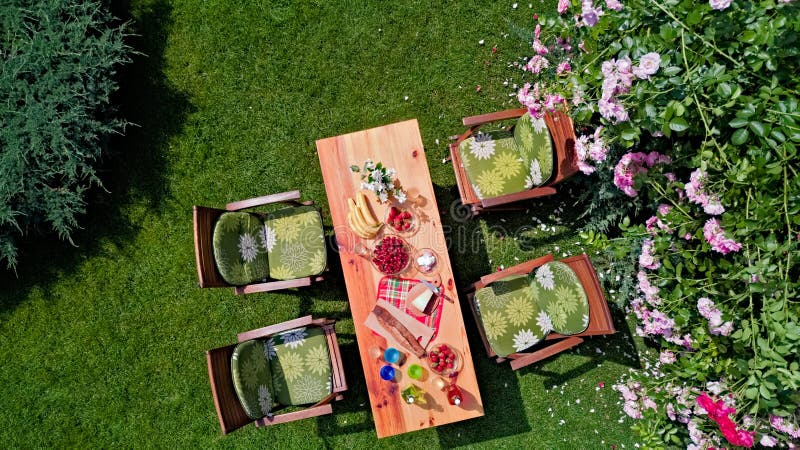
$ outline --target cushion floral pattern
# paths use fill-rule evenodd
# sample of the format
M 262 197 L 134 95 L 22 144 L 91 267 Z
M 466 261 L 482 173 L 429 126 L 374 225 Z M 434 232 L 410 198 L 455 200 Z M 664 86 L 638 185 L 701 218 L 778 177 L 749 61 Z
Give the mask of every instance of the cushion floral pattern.
M 270 277 L 277 280 L 285 280 L 320 274 L 325 269 L 327 262 L 327 257 L 321 217 L 318 210 L 310 206 L 301 206 L 282 209 L 268 215 L 260 236 L 263 249 L 268 253 L 269 269 Z
M 517 275 L 506 277 L 476 291 L 474 299 L 480 322 L 488 342 L 495 353 L 502 357 L 525 350 L 540 342 L 551 332 L 569 335 L 580 333 L 586 330 L 589 322 L 589 310 L 588 299 L 581 283 L 574 271 L 565 263 L 555 261 L 544 264 L 528 275 Z
M 528 187 L 535 187 L 543 185 L 551 178 L 554 168 L 553 148 L 549 132 L 544 119 L 533 118 L 530 113 L 526 113 L 518 119 L 514 129 L 514 137 L 522 157 L 528 170 Z
M 552 322 L 552 330 L 563 335 L 570 335 L 584 332 L 589 322 L 589 310 L 588 299 L 581 283 L 574 271 L 565 263 L 554 261 L 545 264 L 529 274 L 529 282 L 533 297 Z
M 528 167 L 522 157 L 512 134 L 507 131 L 497 130 L 484 133 L 480 132 L 460 143 L 459 150 L 463 166 L 478 198 L 490 198 L 522 191 L 530 187 L 526 181 L 529 176 Z
M 546 337 L 551 328 L 550 320 L 537 304 L 532 294 L 527 275 L 506 277 L 476 291 L 475 300 L 481 323 L 486 337 L 491 347 L 499 356 L 504 357 L 512 353 L 523 351 L 538 343 Z
M 231 373 L 235 391 L 246 414 L 253 420 L 268 415 L 277 404 L 274 397 L 272 372 L 267 357 L 267 349 L 266 342 L 261 340 L 251 340 L 238 344 L 235 348 L 231 360 Z
M 303 405 L 317 402 L 332 392 L 332 370 L 326 335 L 320 327 L 303 327 L 277 334 L 271 337 L 267 342 L 267 355 L 273 375 L 272 379 L 276 398 L 279 403 L 286 405 Z
M 245 285 L 257 281 L 265 279 L 269 276 L 269 262 L 267 251 L 259 244 L 259 237 L 262 233 L 263 225 L 259 217 L 253 214 L 242 212 L 227 212 L 222 214 L 216 223 L 213 235 L 213 252 L 218 271 L 225 281 L 233 285 Z

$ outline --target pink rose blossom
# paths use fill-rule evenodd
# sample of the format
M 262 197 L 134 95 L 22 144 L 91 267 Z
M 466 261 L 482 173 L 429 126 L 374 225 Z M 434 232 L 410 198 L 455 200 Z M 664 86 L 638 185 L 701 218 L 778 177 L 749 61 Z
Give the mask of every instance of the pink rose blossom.
M 564 13 L 567 10 L 570 5 L 570 1 L 568 0 L 560 0 L 558 1 L 557 10 L 559 15 Z
M 659 69 L 661 58 L 659 54 L 655 52 L 651 52 L 642 56 L 640 59 L 639 66 L 633 68 L 633 73 L 637 78 L 644 79 L 649 79 L 651 75 L 655 74 Z
M 713 218 L 706 221 L 703 229 L 705 239 L 711 246 L 712 250 L 716 251 L 723 254 L 727 254 L 731 252 L 736 252 L 741 249 L 742 245 L 734 240 L 726 237 L 723 229 L 722 229 L 718 220 Z
M 789 435 L 790 436 L 795 439 L 800 439 L 800 428 L 793 424 L 785 420 L 785 418 L 773 415 L 771 415 L 769 420 L 772 427 L 776 430 Z
M 603 15 L 602 8 L 595 8 L 591 0 L 582 0 L 581 5 L 582 6 L 581 15 L 582 23 L 588 27 L 592 27 L 596 25 L 599 21 L 599 17 Z
M 525 67 L 525 69 L 533 73 L 539 74 L 543 70 L 549 67 L 549 61 L 541 55 L 536 54 L 528 62 Z
M 774 447 L 778 444 L 778 440 L 775 438 L 771 436 L 764 434 L 766 435 L 763 435 L 759 442 L 759 444 L 765 447 Z
M 653 255 L 653 239 L 645 239 L 642 245 L 641 252 L 639 259 L 639 265 L 647 269 L 654 270 L 659 268 L 661 264 L 657 257 Z
M 665 350 L 660 353 L 659 360 L 662 364 L 671 364 L 675 362 L 676 358 L 674 353 L 668 350 Z
M 652 285 L 647 277 L 647 274 L 643 271 L 640 270 L 637 274 L 637 281 L 638 279 L 637 287 L 639 291 L 645 295 L 645 300 L 649 303 L 654 306 L 658 306 L 661 302 L 661 300 L 658 296 L 659 288 Z
M 571 70 L 571 66 L 569 62 L 565 61 L 558 64 L 556 70 L 557 75 L 564 75 L 568 74 Z
M 728 8 L 731 4 L 733 0 L 710 0 L 709 3 L 712 9 L 719 10 L 724 10 Z

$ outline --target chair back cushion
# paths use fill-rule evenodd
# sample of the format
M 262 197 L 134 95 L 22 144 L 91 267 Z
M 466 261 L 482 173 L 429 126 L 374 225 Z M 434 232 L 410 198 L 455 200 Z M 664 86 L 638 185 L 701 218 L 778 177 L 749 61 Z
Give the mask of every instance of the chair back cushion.
M 331 362 L 326 335 L 322 328 L 314 326 L 299 328 L 276 334 L 269 339 L 267 347 L 276 399 L 280 404 L 289 405 L 304 405 L 318 402 L 332 392 L 332 375 Z
M 263 224 L 260 218 L 256 215 L 244 212 L 226 212 L 220 216 L 214 227 L 213 242 L 214 257 L 217 268 L 223 279 L 230 284 L 240 286 L 266 279 L 269 275 L 269 261 L 266 249 L 263 243 Z
M 554 169 L 554 152 L 550 134 L 544 120 L 533 118 L 529 112 L 519 118 L 514 128 L 514 138 L 524 162 L 529 178 L 531 188 L 543 185 L 552 177 Z
M 550 330 L 549 323 L 532 295 L 527 275 L 516 275 L 504 278 L 476 291 L 475 300 L 480 321 L 487 339 L 491 347 L 497 355 L 504 357 L 512 353 L 521 352 L 538 343 L 546 337 Z
M 475 193 L 480 200 L 520 192 L 533 186 L 529 176 L 528 166 L 521 156 L 516 142 L 512 133 L 504 130 L 480 132 L 466 139 L 459 144 L 459 151 L 464 169 Z
M 317 275 L 323 272 L 327 265 L 327 255 L 321 216 L 318 210 L 311 206 L 301 206 L 281 209 L 269 214 L 264 222 L 264 245 L 268 253 L 270 277 L 277 280 L 288 280 Z
M 531 292 L 543 314 L 552 325 L 552 331 L 565 335 L 571 335 L 580 333 L 586 330 L 589 322 L 589 304 L 584 288 L 574 271 L 565 263 L 555 261 L 544 264 L 528 275 Z
M 231 358 L 231 373 L 235 391 L 246 414 L 253 420 L 267 415 L 276 406 L 272 372 L 267 356 L 268 348 L 265 341 L 255 339 L 238 344 L 235 348 Z

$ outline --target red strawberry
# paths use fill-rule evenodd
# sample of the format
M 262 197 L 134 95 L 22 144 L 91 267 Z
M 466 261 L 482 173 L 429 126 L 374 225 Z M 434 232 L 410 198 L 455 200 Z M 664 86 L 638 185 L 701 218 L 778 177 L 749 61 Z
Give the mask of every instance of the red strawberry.
M 411 217 L 411 215 L 409 211 L 404 211 L 401 215 L 402 218 L 405 219 L 410 219 Z

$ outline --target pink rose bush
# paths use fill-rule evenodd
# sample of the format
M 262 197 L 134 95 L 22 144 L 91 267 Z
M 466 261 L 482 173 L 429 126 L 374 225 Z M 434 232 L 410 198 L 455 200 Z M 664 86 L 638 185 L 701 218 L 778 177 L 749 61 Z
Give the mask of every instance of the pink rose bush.
M 646 4 L 616 0 L 559 0 L 553 12 L 536 11 L 528 59 L 517 66 L 523 79 L 515 96 L 536 118 L 558 109 L 569 113 L 576 125 L 575 162 L 580 173 L 572 180 L 584 194 L 589 230 L 609 236 L 598 245 L 595 263 L 605 270 L 604 285 L 631 317 L 635 333 L 657 350 L 640 354 L 643 366 L 615 384 L 624 414 L 643 423 L 637 430 L 659 430 L 658 434 L 641 433 L 647 447 L 669 447 L 680 441 L 688 449 L 746 447 L 792 447 L 800 437 L 800 305 L 795 298 L 800 289 L 800 221 L 800 192 L 796 163 L 800 158 L 800 80 L 793 44 L 800 22 L 795 1 L 746 3 L 729 0 Z

